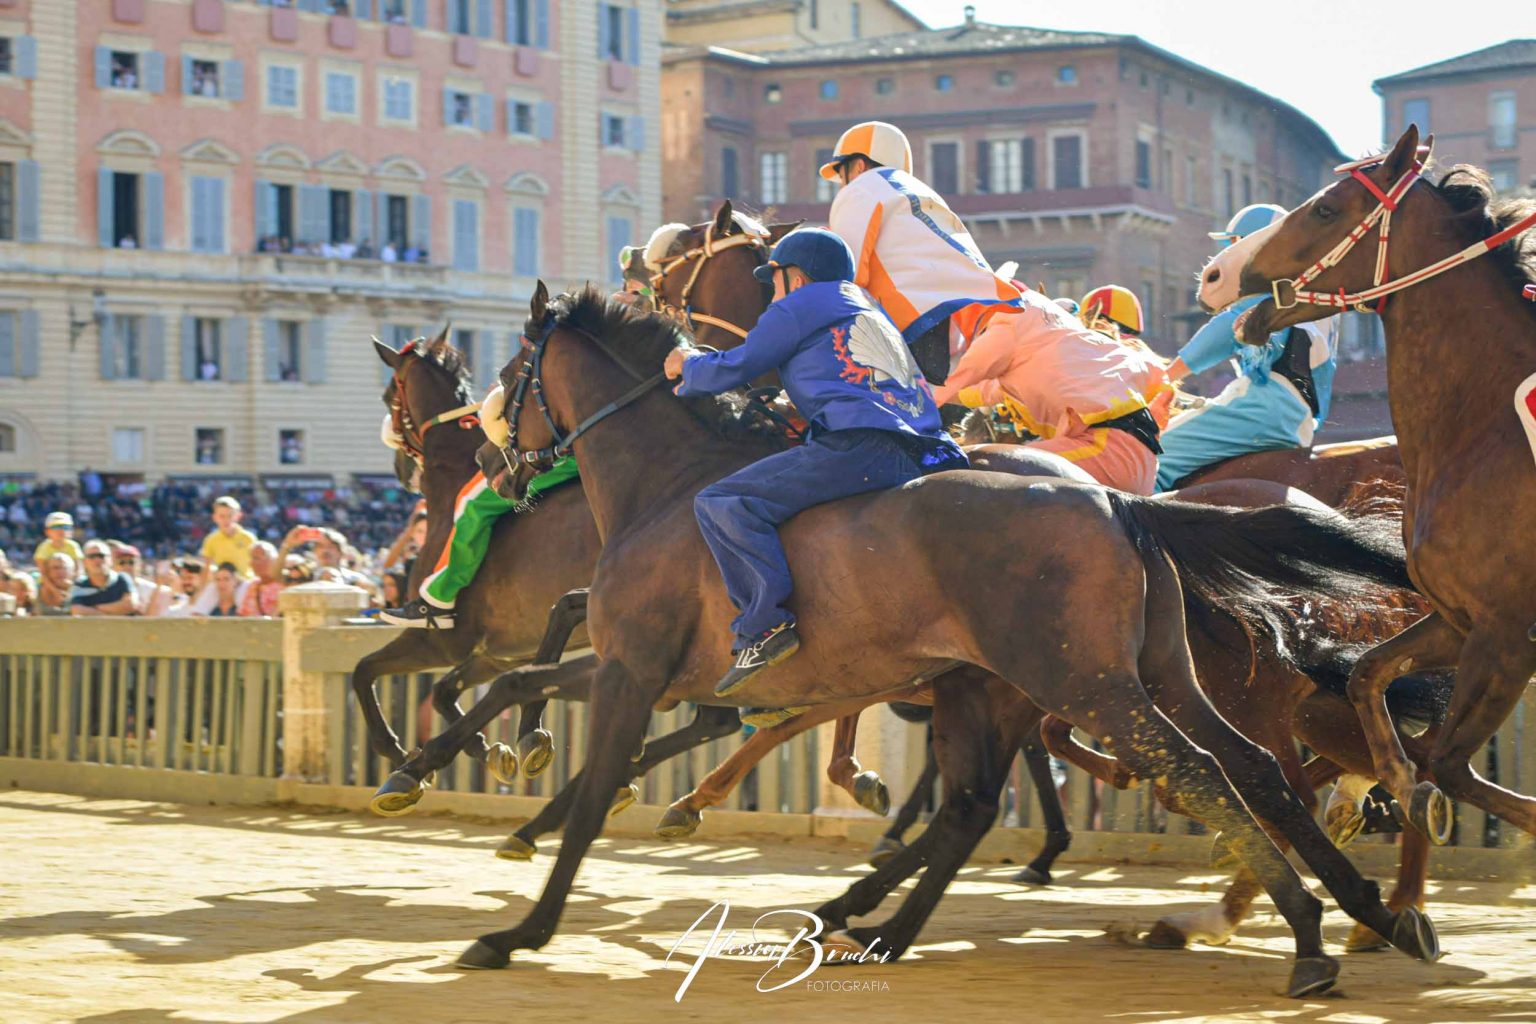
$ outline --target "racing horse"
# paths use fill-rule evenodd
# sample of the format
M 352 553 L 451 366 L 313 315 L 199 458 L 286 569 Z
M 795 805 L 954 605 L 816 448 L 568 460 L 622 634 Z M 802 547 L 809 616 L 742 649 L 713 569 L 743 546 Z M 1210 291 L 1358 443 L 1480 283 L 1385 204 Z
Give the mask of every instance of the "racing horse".
M 1360 659 L 1347 689 L 1361 719 L 1379 778 L 1406 810 L 1409 821 L 1437 844 L 1447 842 L 1453 822 L 1449 794 L 1536 834 L 1536 800 L 1481 778 L 1469 762 L 1518 705 L 1536 668 L 1536 603 L 1532 597 L 1536 552 L 1526 540 L 1536 527 L 1536 307 L 1521 296 L 1536 279 L 1536 203 L 1495 201 L 1485 172 L 1459 165 L 1433 183 L 1424 177 L 1434 138 L 1421 148 L 1418 127 L 1411 124 L 1387 154 L 1339 167 L 1340 178 L 1279 221 L 1222 252 L 1203 271 L 1199 299 L 1208 308 L 1224 307 L 1244 294 L 1268 294 L 1241 323 L 1239 339 L 1258 345 L 1273 331 L 1352 308 L 1377 314 L 1387 337 L 1389 403 L 1407 479 L 1403 529 L 1410 575 L 1434 610 Z M 1393 678 L 1407 671 L 1455 667 L 1456 682 L 1446 721 L 1430 753 L 1431 780 L 1421 781 L 1387 717 L 1383 694 Z M 1360 246 L 1375 230 L 1376 246 Z

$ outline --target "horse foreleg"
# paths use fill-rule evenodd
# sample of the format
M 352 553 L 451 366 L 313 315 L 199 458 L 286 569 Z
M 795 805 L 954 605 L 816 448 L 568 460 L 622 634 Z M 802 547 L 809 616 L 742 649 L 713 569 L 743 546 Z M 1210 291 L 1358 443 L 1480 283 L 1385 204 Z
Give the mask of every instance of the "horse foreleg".
M 371 749 L 397 767 L 409 757 L 397 736 L 384 717 L 374 684 L 380 677 L 438 667 L 453 662 L 444 658 L 435 638 L 425 630 L 409 630 L 376 651 L 360 659 L 351 676 L 351 685 L 363 715 Z
M 1045 747 L 1049 753 L 1064 761 L 1077 767 L 1094 778 L 1119 790 L 1129 789 L 1136 779 L 1119 759 L 1094 751 L 1077 741 L 1072 735 L 1073 726 L 1068 722 L 1054 715 L 1047 715 L 1041 725 L 1040 732 Z
M 1071 837 L 1050 764 L 1050 756 L 1040 735 L 1035 735 L 1026 740 L 1021 749 L 1021 754 L 1028 770 L 1039 801 L 1046 830 L 1045 845 L 1033 860 L 1012 877 L 1012 881 L 1029 884 L 1048 885 L 1051 881 L 1050 869 L 1059 855 L 1070 846 Z
M 573 631 L 587 619 L 588 590 L 582 589 L 566 592 L 551 608 L 545 631 L 534 657 L 534 664 L 557 663 L 562 656 Z M 548 703 L 547 698 L 524 703 L 518 727 L 517 754 L 524 778 L 536 778 L 553 762 L 553 735 L 542 727 L 542 719 Z

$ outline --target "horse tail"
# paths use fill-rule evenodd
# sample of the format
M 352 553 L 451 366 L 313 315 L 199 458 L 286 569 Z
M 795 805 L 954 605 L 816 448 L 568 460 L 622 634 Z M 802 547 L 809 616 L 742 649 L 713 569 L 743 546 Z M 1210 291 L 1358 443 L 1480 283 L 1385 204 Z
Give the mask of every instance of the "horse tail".
M 1277 505 L 1242 509 L 1140 497 L 1112 491 L 1107 493 L 1113 515 L 1145 560 L 1168 557 L 1176 568 L 1187 594 L 1272 637 L 1278 650 L 1286 655 L 1286 638 L 1294 633 L 1293 598 L 1321 602 L 1381 599 L 1381 588 L 1411 589 L 1399 523 L 1389 516 L 1347 516 L 1333 510 L 1302 505 Z
M 1454 671 L 1417 671 L 1394 679 L 1384 693 L 1389 716 L 1412 735 L 1444 721 L 1454 688 L 1455 676 Z M 1371 645 L 1345 641 L 1310 631 L 1293 653 L 1293 662 L 1319 689 L 1348 701 L 1347 683 L 1354 666 Z

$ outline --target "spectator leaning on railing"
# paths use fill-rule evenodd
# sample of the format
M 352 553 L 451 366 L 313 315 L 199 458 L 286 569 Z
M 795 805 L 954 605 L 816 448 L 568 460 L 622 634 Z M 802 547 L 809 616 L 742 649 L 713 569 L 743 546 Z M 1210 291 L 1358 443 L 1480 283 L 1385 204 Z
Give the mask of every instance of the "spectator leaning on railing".
M 137 547 L 115 540 L 107 540 L 107 544 L 112 553 L 113 566 L 131 580 L 135 590 L 140 615 L 149 617 L 165 615 L 184 600 L 173 587 L 145 577 L 141 553 Z
M 105 542 L 92 539 L 84 547 L 84 574 L 77 578 L 70 593 L 70 613 L 75 616 L 130 616 L 138 613 L 137 592 L 129 577 L 116 571 L 110 564 L 111 552 Z

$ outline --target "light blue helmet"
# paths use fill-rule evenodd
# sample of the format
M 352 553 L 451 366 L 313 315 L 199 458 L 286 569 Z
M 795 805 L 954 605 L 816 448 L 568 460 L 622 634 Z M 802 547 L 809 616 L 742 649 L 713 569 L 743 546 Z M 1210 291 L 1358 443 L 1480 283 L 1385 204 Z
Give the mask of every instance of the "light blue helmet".
M 1283 218 L 1289 212 L 1275 204 L 1252 204 L 1235 213 L 1224 232 L 1210 232 L 1208 236 L 1220 243 L 1219 247 L 1223 248 L 1244 237 L 1262 229 Z

